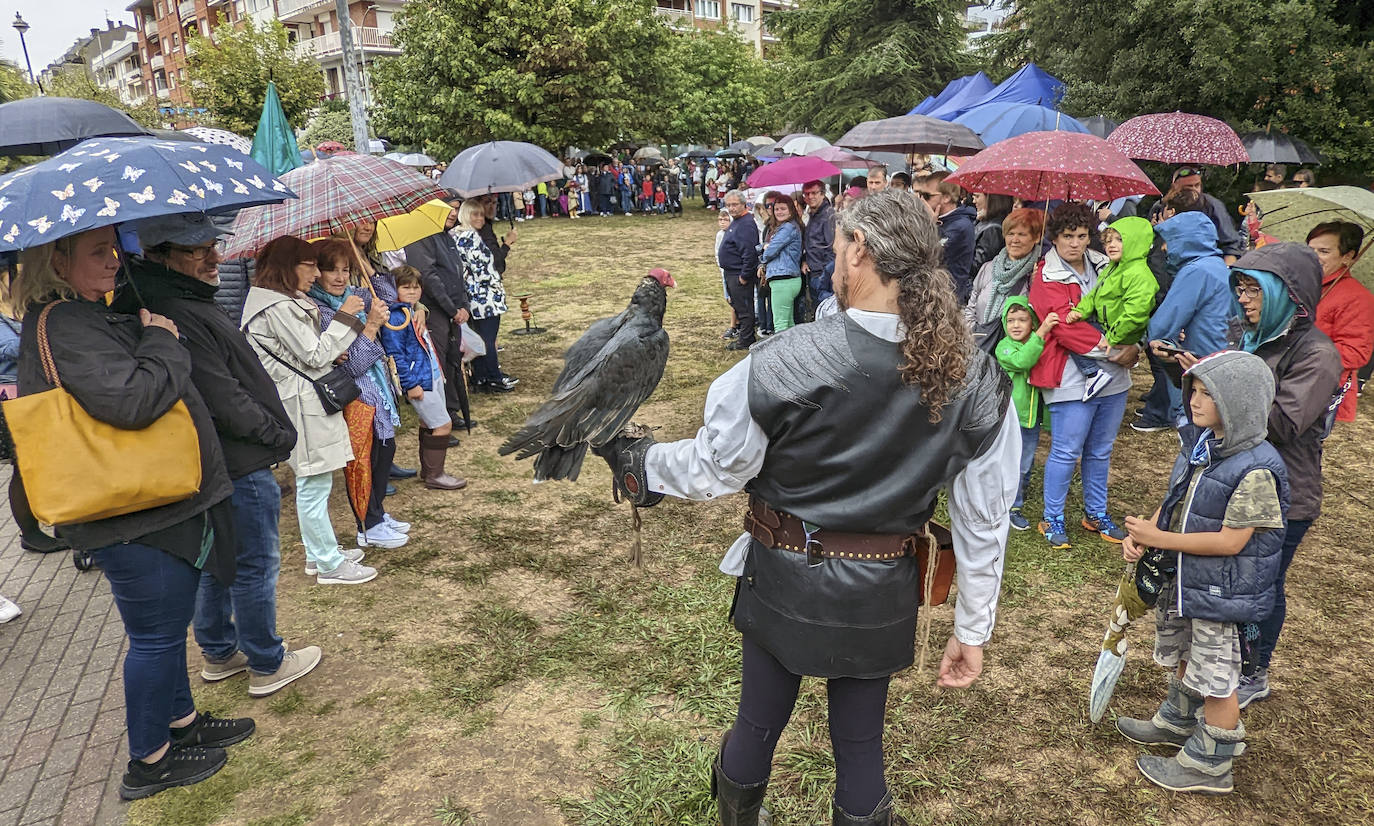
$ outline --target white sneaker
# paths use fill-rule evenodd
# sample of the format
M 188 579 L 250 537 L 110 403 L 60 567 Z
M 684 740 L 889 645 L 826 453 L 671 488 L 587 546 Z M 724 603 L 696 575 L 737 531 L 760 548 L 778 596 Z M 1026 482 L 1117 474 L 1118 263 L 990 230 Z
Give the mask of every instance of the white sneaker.
M 21 615 L 22 611 L 18 605 L 3 596 L 0 596 L 0 623 L 6 623 L 16 618 Z
M 361 547 L 375 547 L 389 549 L 399 548 L 405 545 L 409 538 L 406 534 L 398 532 L 389 527 L 385 522 L 357 534 L 357 544 Z
M 383 513 L 383 521 L 386 526 L 397 533 L 408 534 L 411 528 L 411 523 L 395 520 L 390 513 Z
M 364 557 L 364 552 L 358 548 L 354 548 L 346 549 L 339 545 L 338 549 L 343 555 L 347 561 L 357 563 L 361 562 Z M 314 576 L 318 574 L 317 564 L 314 561 L 307 559 L 305 570 L 306 576 Z
M 317 578 L 317 585 L 336 584 L 350 585 L 366 583 L 376 578 L 378 572 L 374 568 L 363 566 L 346 559 L 335 570 L 327 572 L 321 571 Z
M 1113 377 L 1106 370 L 1101 370 L 1087 380 L 1082 396 L 1082 401 L 1087 401 L 1093 398 L 1110 384 Z

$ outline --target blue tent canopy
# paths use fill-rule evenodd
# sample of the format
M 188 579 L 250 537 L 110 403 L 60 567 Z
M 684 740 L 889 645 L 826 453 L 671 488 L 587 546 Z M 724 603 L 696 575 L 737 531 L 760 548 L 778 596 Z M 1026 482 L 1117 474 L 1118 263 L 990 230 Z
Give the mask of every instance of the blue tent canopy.
M 935 103 L 935 98 L 932 96 L 927 96 L 911 110 L 907 114 L 925 114 Z
M 980 72 L 975 74 L 958 78 L 948 84 L 933 100 L 928 98 L 907 114 L 921 114 L 939 117 L 935 113 L 959 101 L 971 101 L 976 100 L 993 89 L 994 85 L 984 73 Z
M 1088 129 L 1077 120 L 1056 110 L 1034 104 L 1018 103 L 991 103 L 978 106 L 959 116 L 953 121 L 969 127 L 988 145 L 1025 133 L 1035 131 L 1059 131 L 1087 133 Z
M 931 112 L 930 116 L 946 120 L 952 120 L 972 108 L 990 103 L 1023 103 L 1034 104 L 1054 109 L 1066 91 L 1063 82 L 1045 72 L 1033 63 L 1026 65 L 981 97 L 963 103 L 952 110 L 947 106 Z

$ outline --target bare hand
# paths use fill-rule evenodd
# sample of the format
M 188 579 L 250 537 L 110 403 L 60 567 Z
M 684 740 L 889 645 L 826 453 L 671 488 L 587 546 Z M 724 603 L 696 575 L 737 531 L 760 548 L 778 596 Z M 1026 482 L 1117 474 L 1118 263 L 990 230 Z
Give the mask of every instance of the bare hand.
M 804 260 L 801 265 L 801 271 L 804 275 L 810 272 L 808 263 Z
M 354 294 L 349 294 L 343 301 L 338 311 L 340 313 L 348 315 L 355 315 L 364 309 L 364 303 L 362 298 Z
M 1124 540 L 1122 544 L 1122 554 L 1124 561 L 1133 563 L 1136 562 L 1143 556 L 1144 548 L 1136 543 L 1132 538 L 1128 536 Z
M 466 323 L 470 317 L 468 310 L 459 308 L 457 311 L 453 319 L 455 323 L 460 324 Z
M 378 327 L 388 320 L 389 316 L 389 309 L 380 301 L 374 300 L 367 316 L 368 323 Z
M 1064 319 L 1066 323 L 1074 323 L 1082 319 L 1083 315 L 1075 309 L 1071 309 Z
M 745 278 L 741 275 L 739 278 L 739 283 L 743 286 L 747 286 L 747 282 Z
M 1127 345 L 1123 347 L 1113 351 L 1108 347 L 1108 360 L 1116 364 L 1129 368 L 1134 367 L 1139 358 L 1139 347 L 1136 345 Z
M 981 675 L 983 654 L 982 646 L 964 645 L 952 635 L 948 642 L 940 665 L 937 685 L 942 688 L 967 688 Z
M 159 314 L 152 313 L 146 309 L 140 309 L 139 314 L 140 320 L 145 328 L 152 327 L 158 327 L 166 330 L 175 336 L 179 336 L 179 332 L 177 326 L 171 319 Z
M 1152 546 L 1158 544 L 1158 540 L 1162 537 L 1162 533 L 1152 520 L 1135 516 L 1126 516 L 1125 521 L 1125 528 L 1130 538 L 1137 544 Z
M 1199 360 L 1194 354 L 1185 351 L 1180 353 L 1175 356 L 1175 361 L 1186 371 L 1196 364 Z
M 1148 344 L 1151 351 L 1158 359 L 1167 360 L 1173 357 L 1168 353 L 1163 349 L 1169 344 L 1162 340 L 1151 340 Z
M 1110 204 L 1099 206 L 1097 213 L 1099 220 L 1103 222 L 1107 221 L 1111 216 Z
M 508 246 L 513 246 L 517 239 L 517 232 L 513 227 L 505 234 L 503 241 Z
M 422 400 L 425 392 L 421 386 L 417 385 L 406 391 L 406 398 L 408 399 L 417 401 Z

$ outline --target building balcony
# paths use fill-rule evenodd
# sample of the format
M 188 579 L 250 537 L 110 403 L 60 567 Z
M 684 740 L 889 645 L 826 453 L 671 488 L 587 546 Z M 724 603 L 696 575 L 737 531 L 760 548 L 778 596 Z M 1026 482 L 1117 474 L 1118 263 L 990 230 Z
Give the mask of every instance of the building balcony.
M 156 97 L 160 100 L 166 100 L 170 99 L 171 95 L 170 89 L 164 88 L 160 88 L 156 90 Z
M 135 68 L 126 71 L 123 76 L 124 82 L 130 84 L 141 83 L 143 77 L 141 68 Z
M 184 0 L 177 5 L 179 17 L 184 21 L 190 20 L 195 18 L 195 4 L 194 0 Z
M 160 36 L 156 19 L 147 19 L 143 25 L 143 30 L 145 37 L 149 40 L 157 40 Z
M 352 30 L 355 47 L 367 52 L 374 52 L 390 54 L 399 54 L 401 49 L 393 44 L 391 34 L 372 27 L 362 27 L 354 26 Z M 295 45 L 298 55 L 312 57 L 319 59 L 342 54 L 341 35 L 338 31 L 301 41 Z
M 327 12 L 335 6 L 332 0 L 277 0 L 277 18 L 284 23 L 295 22 L 304 22 L 310 20 L 318 13 Z
M 163 54 L 159 53 L 151 56 L 148 64 L 153 71 L 161 70 L 165 64 L 165 58 Z

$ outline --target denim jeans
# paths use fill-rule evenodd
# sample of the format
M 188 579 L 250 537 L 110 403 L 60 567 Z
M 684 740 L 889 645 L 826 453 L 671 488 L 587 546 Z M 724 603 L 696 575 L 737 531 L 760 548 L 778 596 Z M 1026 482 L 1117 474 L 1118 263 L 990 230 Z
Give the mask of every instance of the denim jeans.
M 1274 608 L 1269 617 L 1259 623 L 1260 637 L 1257 646 L 1257 667 L 1268 668 L 1286 618 L 1286 573 L 1291 563 L 1297 548 L 1312 524 L 1313 520 L 1289 520 L 1281 548 L 1281 557 Z
M 1127 393 L 1123 392 L 1108 396 L 1099 396 L 1087 401 L 1067 401 L 1050 404 L 1051 430 L 1051 445 L 1044 471 L 1044 516 L 1063 518 L 1066 498 L 1076 463 L 1081 462 L 1084 508 L 1088 514 L 1104 514 L 1107 509 L 1107 485 L 1111 454 L 1125 409 Z
M 108 581 L 129 640 L 129 650 L 124 662 L 123 673 L 130 756 L 136 760 L 150 756 L 168 742 L 170 723 L 195 711 L 188 678 L 185 634 L 195 612 L 197 586 L 201 572 L 185 561 L 155 547 L 129 542 L 96 549 L 93 555 Z
M 1018 491 L 1013 506 L 1015 508 L 1021 508 L 1024 503 L 1025 492 L 1028 485 L 1035 456 L 1040 439 L 1041 429 L 1040 425 L 1031 428 L 1021 427 L 1021 450 L 1019 470 L 1020 474 Z
M 332 471 L 309 476 L 296 476 L 298 521 L 307 559 L 314 562 L 319 571 L 333 572 L 344 560 L 330 518 L 328 507 L 333 478 Z
M 631 191 L 627 188 L 620 189 L 620 206 L 622 213 L 629 214 L 634 211 L 634 200 Z
M 282 639 L 276 632 L 276 590 L 280 567 L 279 522 L 281 492 L 271 470 L 262 469 L 235 480 L 232 502 L 238 548 L 236 553 L 237 573 L 233 586 L 226 588 L 208 573 L 201 573 L 194 622 L 195 638 L 207 660 L 223 662 L 240 650 L 247 656 L 250 668 L 257 674 L 272 674 L 279 669 L 285 651 Z
M 755 326 L 760 330 L 772 331 L 774 324 L 772 313 L 771 291 L 765 286 L 761 286 L 756 283 L 754 290 L 755 312 Z
M 472 318 L 469 323 L 472 328 L 482 339 L 486 346 L 487 353 L 472 360 L 474 382 L 496 382 L 502 378 L 497 351 L 496 341 L 499 331 L 501 315 L 494 314 L 486 318 Z
M 1173 384 L 1159 359 L 1147 348 L 1146 352 L 1154 382 L 1151 389 L 1142 399 L 1144 403 L 1141 419 L 1148 424 L 1159 424 L 1164 423 L 1177 425 L 1185 421 L 1180 388 Z

